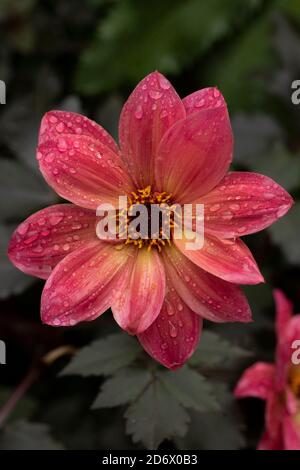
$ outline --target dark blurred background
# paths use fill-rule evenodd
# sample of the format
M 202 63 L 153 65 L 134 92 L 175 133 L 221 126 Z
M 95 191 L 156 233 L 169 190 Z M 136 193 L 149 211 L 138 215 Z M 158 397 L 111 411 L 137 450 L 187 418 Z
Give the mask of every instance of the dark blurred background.
M 231 116 L 235 135 L 235 168 L 261 172 L 273 178 L 298 199 L 300 192 L 300 105 L 292 103 L 292 82 L 300 78 L 300 0 L 150 0 L 0 0 L 0 79 L 5 81 L 7 89 L 6 104 L 0 105 L 0 338 L 7 343 L 7 365 L 0 365 L 0 406 L 12 407 L 6 419 L 0 414 L 0 448 L 41 448 L 124 449 L 149 447 L 146 436 L 137 436 L 133 444 L 129 423 L 125 434 L 124 406 L 94 411 L 89 410 L 103 378 L 56 377 L 68 360 L 66 345 L 79 348 L 116 330 L 109 313 L 91 324 L 58 330 L 41 325 L 39 314 L 39 304 L 43 283 L 20 273 L 9 262 L 6 255 L 8 238 L 17 224 L 36 210 L 58 202 L 58 198 L 47 186 L 38 171 L 35 154 L 40 119 L 44 112 L 54 108 L 80 112 L 99 122 L 116 138 L 119 113 L 124 101 L 138 81 L 154 69 L 166 74 L 182 97 L 202 87 L 217 86 L 226 98 Z M 250 352 L 252 356 L 233 363 L 226 372 L 220 360 L 215 371 L 208 374 L 212 381 L 220 377 L 231 388 L 245 366 L 258 359 L 271 361 L 274 353 L 274 308 L 271 288 L 280 286 L 300 309 L 300 205 L 297 201 L 292 211 L 270 229 L 246 239 L 267 281 L 267 285 L 246 288 L 254 314 L 253 325 L 206 325 L 214 334 L 224 337 L 224 350 L 231 343 Z M 255 448 L 263 423 L 263 404 L 251 399 L 236 406 L 229 395 L 221 413 L 191 413 L 191 430 L 166 433 L 161 445 L 173 448 Z M 62 346 L 62 356 L 48 366 L 41 366 L 41 357 Z M 23 397 L 12 404 L 20 385 Z M 204 355 L 200 369 L 206 369 Z M 234 411 L 224 414 L 233 405 Z

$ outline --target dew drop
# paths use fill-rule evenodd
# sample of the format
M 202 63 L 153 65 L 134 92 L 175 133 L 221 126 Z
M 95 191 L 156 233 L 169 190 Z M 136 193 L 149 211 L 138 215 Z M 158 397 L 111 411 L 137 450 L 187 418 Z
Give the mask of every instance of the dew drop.
M 68 146 L 67 142 L 64 138 L 60 138 L 58 141 L 58 147 L 59 151 L 63 152 L 67 150 Z
M 166 110 L 162 110 L 160 114 L 160 117 L 163 118 L 164 118 L 168 116 L 168 112 Z
M 49 218 L 49 220 L 50 224 L 54 226 L 58 224 L 63 220 L 63 216 L 61 215 L 51 215 Z
M 168 315 L 170 316 L 174 315 L 175 312 L 173 307 L 171 303 L 167 302 L 166 305 Z
M 159 78 L 159 83 L 160 87 L 164 90 L 166 90 L 170 89 L 171 85 L 169 81 L 164 77 L 160 75 Z
M 156 90 L 150 89 L 149 91 L 149 95 L 152 99 L 157 100 L 161 98 L 162 96 L 162 92 L 158 90 Z
M 210 207 L 209 211 L 210 209 L 210 212 L 215 212 L 219 210 L 221 206 L 219 205 L 221 204 L 214 204 Z
M 238 204 L 232 204 L 229 206 L 231 210 L 236 211 L 240 209 L 240 205 Z
M 134 114 L 136 118 L 137 119 L 141 119 L 143 116 L 143 110 L 141 105 L 138 105 L 136 109 Z
M 169 322 L 169 333 L 172 338 L 176 338 L 178 334 L 177 328 L 175 326 L 172 322 Z
M 28 232 L 29 226 L 29 224 L 25 222 L 23 223 L 18 227 L 17 231 L 20 235 L 24 235 Z
M 48 163 L 52 163 L 54 161 L 55 155 L 54 153 L 50 153 L 46 155 L 45 160 Z
M 49 118 L 49 121 L 53 124 L 55 124 L 57 122 L 57 118 L 55 116 L 51 115 Z
M 56 128 L 57 132 L 62 133 L 64 131 L 65 127 L 64 123 L 63 122 L 59 122 L 61 123 L 57 124 Z

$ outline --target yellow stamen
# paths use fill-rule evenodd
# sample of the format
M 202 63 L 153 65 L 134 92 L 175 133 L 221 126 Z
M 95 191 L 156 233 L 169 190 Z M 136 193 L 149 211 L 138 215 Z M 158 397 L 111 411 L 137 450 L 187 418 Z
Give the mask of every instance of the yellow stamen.
M 172 198 L 172 194 L 168 194 L 165 192 L 157 193 L 159 192 L 152 192 L 151 184 L 143 188 L 136 191 L 132 191 L 128 199 L 130 206 L 140 204 L 148 205 L 153 204 L 157 204 L 169 211 L 170 211 L 170 229 L 174 228 L 176 225 L 172 212 L 176 206 L 169 206 L 168 203 Z M 162 247 L 166 245 L 166 241 L 170 246 L 171 242 L 163 230 L 163 228 L 160 228 L 159 234 L 156 234 L 157 238 L 141 239 L 143 238 L 136 239 L 132 239 L 129 233 L 125 243 L 127 245 L 132 244 L 140 249 L 146 247 L 149 252 L 152 248 L 156 248 L 161 253 Z M 118 226 L 125 225 L 126 229 L 119 233 L 120 237 L 126 233 L 130 221 L 130 217 L 127 217 L 120 212 L 117 218 Z
M 295 396 L 300 399 L 300 366 L 292 366 L 290 370 L 289 379 L 291 389 Z

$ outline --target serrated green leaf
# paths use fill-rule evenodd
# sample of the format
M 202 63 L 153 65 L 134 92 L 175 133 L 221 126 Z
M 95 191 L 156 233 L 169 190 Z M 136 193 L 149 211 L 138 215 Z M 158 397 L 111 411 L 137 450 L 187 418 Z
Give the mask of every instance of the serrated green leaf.
M 15 227 L 9 226 L 5 226 L 0 224 L 0 277 L 1 281 L 0 286 L 0 299 L 5 299 L 12 295 L 16 295 L 21 293 L 28 287 L 35 282 L 35 278 L 25 274 L 20 271 L 12 264 L 8 258 L 7 254 L 7 250 L 10 237 Z
M 140 352 L 139 345 L 135 339 L 124 333 L 113 334 L 103 339 L 99 339 L 87 346 L 81 349 L 62 372 L 61 375 L 80 375 L 85 377 L 94 375 L 96 376 L 107 375 L 111 375 L 119 369 L 127 366 L 134 361 Z
M 220 413 L 203 413 L 191 412 L 191 421 L 188 432 L 185 437 L 177 442 L 181 450 L 236 450 L 242 448 L 245 444 L 244 438 L 239 423 L 231 416 Z
M 245 443 L 242 431 L 242 426 L 236 408 L 236 404 L 233 395 L 224 383 L 214 382 L 212 384 L 214 388 L 214 392 L 221 406 L 220 410 L 215 412 L 203 413 L 192 411 L 190 415 L 192 420 L 187 433 L 183 438 L 175 439 L 179 448 L 189 450 L 195 449 L 200 450 L 233 450 L 243 448 Z
M 127 421 L 126 429 L 127 433 L 131 435 L 134 442 L 142 442 L 148 449 L 155 449 L 163 440 L 173 438 L 176 436 L 182 436 L 187 432 L 189 420 L 189 416 L 185 410 L 174 396 L 170 394 L 163 383 L 160 380 L 156 379 L 150 383 L 148 387 L 138 400 L 129 407 L 125 414 Z
M 272 235 L 273 242 L 279 246 L 284 254 L 287 260 L 292 264 L 300 264 L 300 246 L 299 242 L 300 220 L 300 202 L 297 202 L 285 216 L 284 218 L 278 221 L 269 228 Z
M 201 367 L 207 369 L 222 365 L 230 365 L 230 361 L 244 358 L 249 357 L 250 353 L 239 347 L 230 343 L 230 342 L 213 332 L 205 331 L 202 335 L 199 346 L 188 363 L 192 366 Z
M 168 390 L 183 406 L 200 411 L 216 411 L 219 407 L 218 403 L 214 396 L 212 387 L 211 386 L 207 379 L 195 371 L 188 367 L 184 367 L 177 371 L 161 373 L 160 378 Z
M 99 394 L 92 405 L 92 409 L 103 408 L 108 408 L 122 405 L 133 402 L 137 397 L 150 382 L 151 380 L 151 374 L 146 370 L 130 368 L 123 370 L 115 375 L 115 376 L 106 380 L 102 386 Z
M 17 421 L 7 426 L 0 436 L 0 449 L 5 450 L 61 450 L 64 448 L 57 442 L 56 442 L 50 434 L 49 428 L 47 425 L 38 423 L 32 423 L 25 421 Z

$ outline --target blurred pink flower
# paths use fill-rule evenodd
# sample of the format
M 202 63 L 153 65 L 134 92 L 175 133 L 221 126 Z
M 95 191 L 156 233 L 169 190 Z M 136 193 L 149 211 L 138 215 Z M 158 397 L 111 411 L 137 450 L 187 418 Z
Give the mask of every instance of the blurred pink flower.
M 235 390 L 235 396 L 239 398 L 246 397 L 257 397 L 266 401 L 265 422 L 265 431 L 257 449 L 266 450 L 300 450 L 300 364 L 292 363 L 293 347 L 293 342 L 300 339 L 300 315 L 292 316 L 292 305 L 281 290 L 275 290 L 274 295 L 276 306 L 276 329 L 277 339 L 276 364 L 270 364 L 261 362 L 253 365 L 244 372 Z
M 150 355 L 167 367 L 174 368 L 181 366 L 192 354 L 199 340 L 203 318 L 217 322 L 251 322 L 251 312 L 245 296 L 236 284 L 256 284 L 264 280 L 248 248 L 238 237 L 256 232 L 270 225 L 289 210 L 293 202 L 288 193 L 269 178 L 258 174 L 243 172 L 227 172 L 232 159 L 233 139 L 226 103 L 217 88 L 207 88 L 196 92 L 181 100 L 168 80 L 157 71 L 142 79 L 122 109 L 119 127 L 119 146 L 101 126 L 83 116 L 70 112 L 52 111 L 44 116 L 41 125 L 37 157 L 41 171 L 49 185 L 61 196 L 73 203 L 53 206 L 34 214 L 19 226 L 12 237 L 9 247 L 9 257 L 18 268 L 27 273 L 47 280 L 42 296 L 41 305 L 42 322 L 56 326 L 74 325 L 79 322 L 93 320 L 111 307 L 115 319 L 122 328 L 138 337 L 142 345 Z M 129 240 L 117 243 L 101 241 L 96 237 L 96 208 L 102 203 L 118 204 L 118 198 L 124 194 L 140 202 L 159 201 L 166 197 L 169 203 L 205 203 L 205 241 L 202 250 L 188 251 L 183 241 L 173 239 L 164 247 L 164 241 L 133 242 Z

